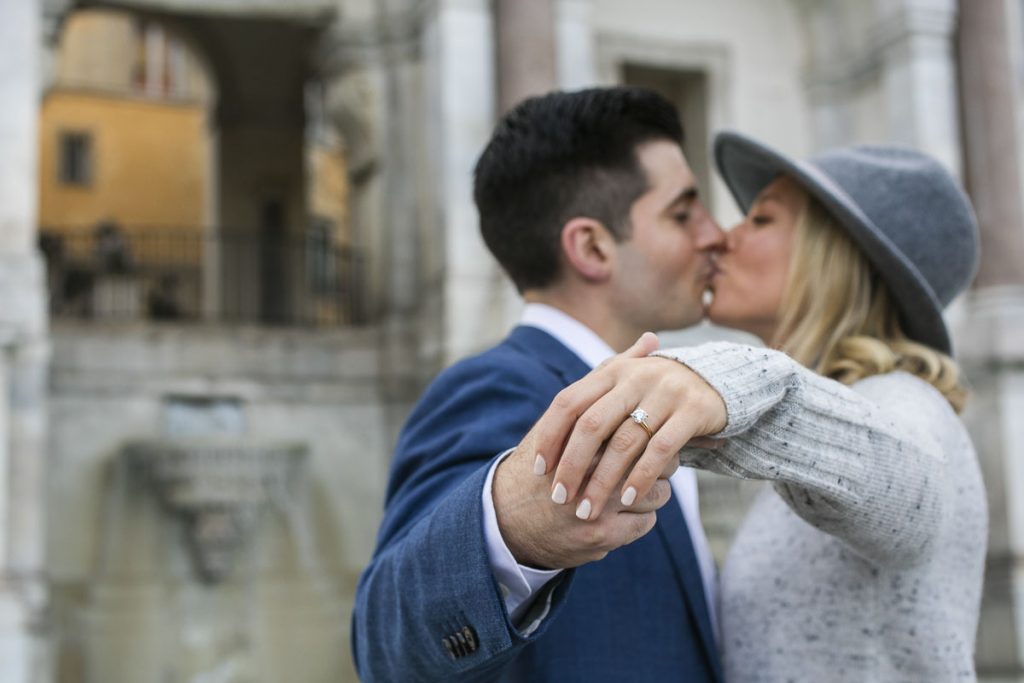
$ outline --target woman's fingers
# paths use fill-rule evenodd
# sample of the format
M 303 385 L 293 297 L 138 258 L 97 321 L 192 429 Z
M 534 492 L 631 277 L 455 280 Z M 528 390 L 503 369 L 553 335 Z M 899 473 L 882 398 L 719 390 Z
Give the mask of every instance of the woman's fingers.
M 611 361 L 627 358 L 643 358 L 658 348 L 659 342 L 657 336 L 646 331 L 629 349 L 601 364 L 597 369 L 559 393 L 534 427 L 535 442 L 537 452 L 534 463 L 534 474 L 544 475 L 556 464 L 570 433 L 578 418 L 593 404 L 615 386 L 616 380 L 612 373 L 602 371 Z
M 614 380 L 599 373 L 592 373 L 561 391 L 535 425 L 532 431 L 536 453 L 533 472 L 538 475 L 544 475 L 554 466 L 559 463 L 559 458 L 577 421 L 586 410 L 608 393 L 614 386 Z
M 657 336 L 651 332 L 644 332 L 630 347 L 623 352 L 607 359 L 600 364 L 594 369 L 600 369 L 605 367 L 612 362 L 618 359 L 627 358 L 644 358 L 660 348 L 660 342 Z
M 651 437 L 647 430 L 656 433 L 668 419 L 675 407 L 670 395 L 646 395 L 641 402 L 643 414 L 638 416 L 643 425 L 630 415 L 617 428 L 608 441 L 601 459 L 585 485 L 577 507 L 577 516 L 583 519 L 597 518 L 605 507 L 610 496 L 621 498 L 622 505 L 630 506 L 636 501 L 636 489 L 620 493 L 619 487 L 630 468 L 647 446 Z M 666 466 L 658 475 L 663 475 L 670 469 Z M 673 467 L 669 474 L 675 471 Z
M 672 461 L 678 462 L 679 451 L 694 435 L 696 427 L 692 416 L 684 412 L 674 413 L 654 435 L 626 478 L 621 488 L 622 502 L 627 505 L 630 498 L 643 497 L 648 493 L 666 467 L 670 467 Z
M 555 470 L 551 500 L 559 504 L 574 500 L 582 488 L 587 470 L 597 453 L 622 422 L 623 416 L 631 411 L 636 399 L 631 396 L 632 392 L 627 386 L 620 386 L 601 397 L 582 413 L 576 421 Z M 580 501 L 581 506 L 576 515 L 583 519 L 591 518 L 589 504 Z M 620 480 L 618 476 L 613 482 Z M 607 454 L 607 448 L 602 460 Z
M 533 430 L 537 452 L 534 472 L 544 474 L 555 466 L 551 497 L 557 505 L 576 500 L 576 515 L 582 519 L 594 519 L 600 515 L 611 495 L 618 495 L 620 504 L 628 507 L 648 492 L 659 477 L 671 476 L 677 467 L 679 450 L 692 438 L 721 431 L 727 422 L 724 401 L 712 387 L 686 367 L 663 359 L 629 357 L 647 351 L 657 339 L 652 335 L 645 335 L 613 362 L 597 370 L 559 393 Z M 611 438 L 599 463 L 595 462 L 596 453 Z M 616 493 L 615 488 L 624 478 L 625 482 Z

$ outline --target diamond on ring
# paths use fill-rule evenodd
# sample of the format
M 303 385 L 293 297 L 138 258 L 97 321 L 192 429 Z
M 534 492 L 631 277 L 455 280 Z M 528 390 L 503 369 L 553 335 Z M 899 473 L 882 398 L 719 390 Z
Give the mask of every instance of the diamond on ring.
M 646 411 L 640 408 L 636 408 L 629 416 L 634 422 L 643 428 L 648 435 L 649 438 L 653 436 L 653 431 L 647 421 L 650 416 Z

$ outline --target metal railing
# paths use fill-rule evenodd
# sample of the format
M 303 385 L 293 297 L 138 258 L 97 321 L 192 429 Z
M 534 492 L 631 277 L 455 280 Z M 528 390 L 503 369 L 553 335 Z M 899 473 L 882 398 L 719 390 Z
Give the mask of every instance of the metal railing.
M 282 230 L 222 230 L 210 235 L 197 228 L 125 228 L 107 224 L 87 229 L 41 229 L 39 245 L 47 261 L 50 312 L 52 317 L 107 321 L 150 320 L 183 322 L 206 321 L 276 325 L 328 327 L 366 323 L 366 317 L 361 301 L 364 263 L 358 251 L 338 245 L 325 231 L 294 235 Z

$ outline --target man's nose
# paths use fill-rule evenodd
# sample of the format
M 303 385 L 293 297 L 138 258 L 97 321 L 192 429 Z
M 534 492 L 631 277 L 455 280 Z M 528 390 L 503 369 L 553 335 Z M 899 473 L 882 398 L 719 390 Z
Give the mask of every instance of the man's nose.
M 710 215 L 704 220 L 697 235 L 697 245 L 700 250 L 718 250 L 723 248 L 726 234 L 718 224 Z
M 726 234 L 714 219 L 708 217 L 701 229 L 698 235 L 697 245 L 700 250 L 705 251 L 721 251 L 724 247 L 726 238 Z

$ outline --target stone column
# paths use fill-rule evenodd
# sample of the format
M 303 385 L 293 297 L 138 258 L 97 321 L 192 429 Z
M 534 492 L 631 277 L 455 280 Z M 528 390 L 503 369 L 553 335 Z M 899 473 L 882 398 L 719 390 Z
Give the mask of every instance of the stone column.
M 551 0 L 494 0 L 494 6 L 498 83 L 498 112 L 504 112 L 526 97 L 549 91 L 558 85 L 555 32 L 555 10 Z
M 1017 112 L 1017 86 L 1012 67 L 1009 39 L 1007 6 L 1004 1 L 970 2 L 961 0 L 959 48 L 961 95 L 963 111 L 966 180 L 977 211 L 982 238 L 983 258 L 976 285 L 980 289 L 997 285 L 1024 285 L 1024 205 L 1021 198 L 1020 156 L 1007 151 L 1018 149 Z
M 869 49 L 880 51 L 883 62 L 883 85 L 885 97 L 888 140 L 912 145 L 933 154 L 957 175 L 960 171 L 960 136 L 956 84 L 955 38 L 957 9 L 955 0 L 905 0 L 900 2 L 891 14 L 880 16 Z
M 595 85 L 598 80 L 597 70 L 596 43 L 592 22 L 593 0 L 556 0 L 556 27 L 555 50 L 557 54 L 559 88 L 573 90 Z
M 580 30 L 580 8 L 567 5 L 563 0 L 493 0 L 497 84 L 497 113 L 502 114 L 527 97 L 543 94 L 559 87 L 561 83 L 560 74 L 566 64 L 566 56 L 558 50 L 558 36 L 577 38 Z M 491 269 L 491 285 L 492 303 L 488 306 L 500 331 L 513 327 L 521 314 L 522 300 L 499 266 L 493 265 Z
M 1004 0 L 960 1 L 959 65 L 964 139 L 965 180 L 975 206 L 981 232 L 981 265 L 958 335 L 959 353 L 973 386 L 974 396 L 965 416 L 977 446 L 989 492 L 990 512 L 989 554 L 977 656 L 979 674 L 984 681 L 1024 681 L 1024 503 L 1020 502 L 1024 487 L 1024 337 L 1024 200 L 1021 189 L 1021 160 L 1019 151 L 1017 84 L 1013 69 L 1009 7 Z
M 443 315 L 439 312 L 444 268 L 436 265 L 445 245 L 438 237 L 441 209 L 427 205 L 430 196 L 425 188 L 437 180 L 425 159 L 440 142 L 431 117 L 437 102 L 437 90 L 422 62 L 429 9 L 408 0 L 386 0 L 349 6 L 346 14 L 323 37 L 318 68 L 326 85 L 325 102 L 329 118 L 345 143 L 350 185 L 351 241 L 368 259 L 356 286 L 365 289 L 365 309 L 380 333 L 382 396 L 402 406 L 418 394 L 423 382 L 436 372 Z M 395 412 L 404 420 L 406 409 Z
M 36 249 L 37 170 L 37 126 L 40 91 L 39 68 L 42 38 L 39 3 L 35 0 L 9 0 L 0 5 L 0 103 L 0 157 L 6 161 L 0 175 L 0 383 L 0 469 L 4 473 L 0 480 L 0 679 L 6 683 L 35 683 L 48 679 L 43 613 L 45 608 L 44 539 L 45 405 L 47 358 L 45 291 L 42 264 Z
M 956 8 L 954 0 L 897 0 L 878 4 L 874 16 L 856 10 L 843 0 L 794 0 L 806 22 L 812 48 L 808 61 L 807 85 L 815 121 L 815 145 L 818 149 L 866 141 L 900 142 L 918 147 L 938 157 L 953 173 L 960 173 L 960 153 L 957 102 L 955 49 Z
M 436 271 L 441 290 L 438 308 L 442 322 L 440 357 L 445 364 L 489 345 L 504 332 L 503 301 L 505 282 L 480 235 L 478 217 L 472 198 L 472 173 L 476 160 L 490 136 L 496 118 L 495 39 L 490 0 L 439 0 L 424 27 L 424 58 L 425 80 L 432 105 L 427 123 L 429 167 L 434 170 L 426 188 L 435 221 L 435 233 L 444 248 L 437 254 Z

